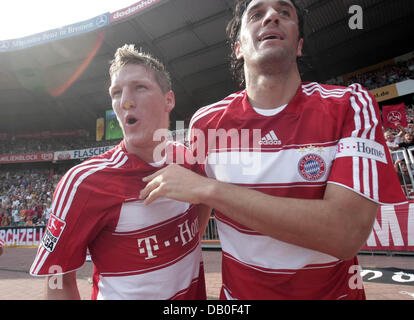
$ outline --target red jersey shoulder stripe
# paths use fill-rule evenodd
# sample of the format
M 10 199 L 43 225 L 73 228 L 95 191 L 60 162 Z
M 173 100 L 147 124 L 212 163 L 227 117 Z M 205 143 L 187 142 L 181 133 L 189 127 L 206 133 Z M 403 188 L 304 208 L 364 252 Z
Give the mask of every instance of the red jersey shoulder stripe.
M 213 104 L 200 108 L 193 116 L 190 122 L 189 128 L 189 132 L 191 132 L 192 126 L 193 128 L 195 122 L 207 115 L 213 112 L 215 112 L 221 110 L 226 109 L 229 104 L 237 98 L 242 97 L 243 97 L 244 93 L 244 91 L 234 93 L 228 96 L 222 100 Z

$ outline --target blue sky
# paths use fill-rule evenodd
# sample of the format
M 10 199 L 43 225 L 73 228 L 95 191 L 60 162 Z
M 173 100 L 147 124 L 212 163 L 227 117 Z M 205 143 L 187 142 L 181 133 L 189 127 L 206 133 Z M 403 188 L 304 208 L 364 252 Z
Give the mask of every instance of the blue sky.
M 0 9 L 2 13 L 0 21 L 0 40 L 15 39 L 60 27 L 92 18 L 106 12 L 113 12 L 140 1 L 138 0 L 69 0 L 65 1 L 59 0 L 1 0 Z

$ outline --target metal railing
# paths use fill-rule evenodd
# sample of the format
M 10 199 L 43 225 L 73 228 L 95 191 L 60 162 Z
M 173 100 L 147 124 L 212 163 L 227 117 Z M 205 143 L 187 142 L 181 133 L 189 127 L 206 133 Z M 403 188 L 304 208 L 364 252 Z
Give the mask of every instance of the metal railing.
M 201 243 L 203 248 L 220 248 L 220 242 L 218 234 L 217 225 L 215 217 L 210 217 L 206 230 L 202 238 Z

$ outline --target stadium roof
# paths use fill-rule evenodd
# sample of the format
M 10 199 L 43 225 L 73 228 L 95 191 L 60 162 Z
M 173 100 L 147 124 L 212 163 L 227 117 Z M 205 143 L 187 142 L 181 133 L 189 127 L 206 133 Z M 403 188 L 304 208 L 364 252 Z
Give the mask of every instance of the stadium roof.
M 231 77 L 228 67 L 229 48 L 225 34 L 225 25 L 231 17 L 232 0 L 137 0 L 137 6 L 118 12 L 101 16 L 99 21 L 95 20 L 90 32 L 87 25 L 76 24 L 70 28 L 56 30 L 13 41 L 0 42 L 0 133 L 13 133 L 48 130 L 94 129 L 96 118 L 101 117 L 112 107 L 107 91 L 109 62 L 117 48 L 126 43 L 135 43 L 164 61 L 172 75 L 176 97 L 176 107 L 171 116 L 172 121 L 188 119 L 198 107 L 217 101 L 238 88 Z M 306 9 L 305 44 L 306 64 L 302 70 L 304 80 L 323 81 L 397 56 L 414 50 L 414 44 L 410 35 L 414 29 L 414 0 L 297 0 L 298 4 Z M 348 11 L 352 4 L 359 4 L 363 10 L 363 30 L 351 30 L 348 23 L 352 15 Z M 141 10 L 140 5 L 148 6 Z

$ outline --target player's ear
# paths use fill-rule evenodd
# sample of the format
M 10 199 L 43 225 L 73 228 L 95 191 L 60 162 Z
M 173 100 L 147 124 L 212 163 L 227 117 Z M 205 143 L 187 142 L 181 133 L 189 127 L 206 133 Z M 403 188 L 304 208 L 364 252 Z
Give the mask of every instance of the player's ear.
M 236 58 L 239 60 L 243 59 L 243 52 L 239 41 L 236 41 L 234 45 L 234 50 Z
M 166 110 L 167 112 L 171 112 L 175 106 L 175 95 L 173 91 L 171 90 L 165 94 L 165 100 Z
M 304 39 L 302 38 L 301 38 L 298 43 L 297 53 L 297 57 L 302 57 L 303 53 L 302 52 Z

